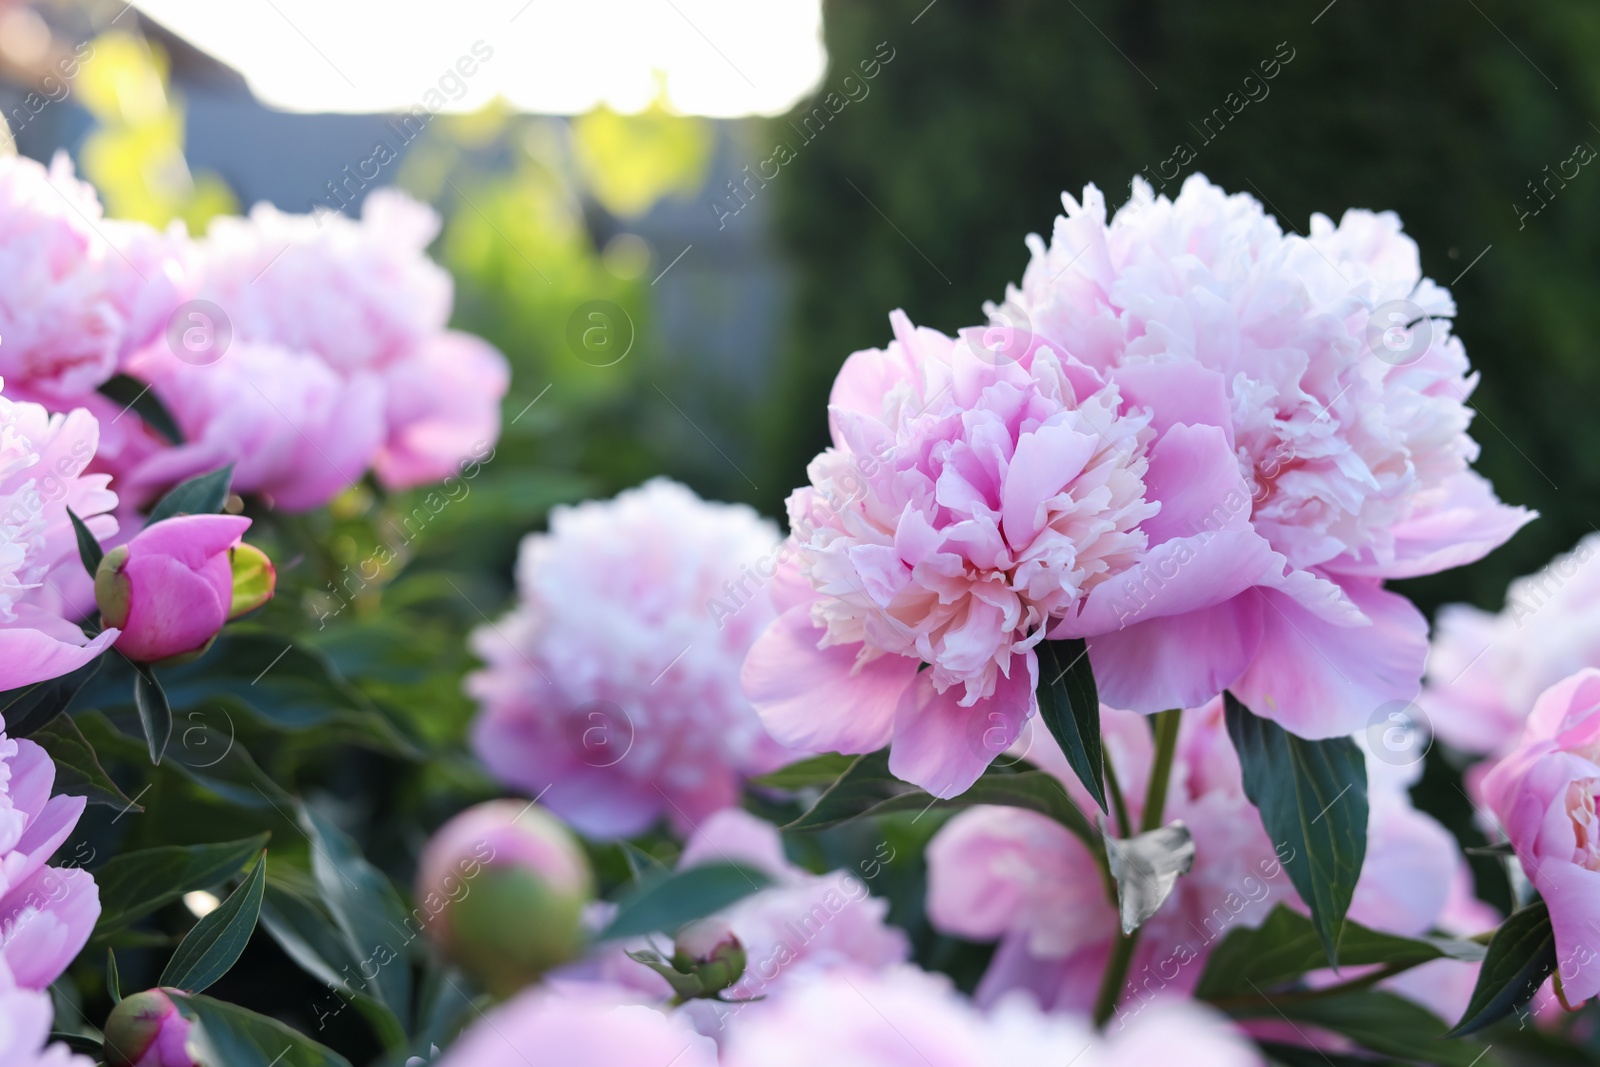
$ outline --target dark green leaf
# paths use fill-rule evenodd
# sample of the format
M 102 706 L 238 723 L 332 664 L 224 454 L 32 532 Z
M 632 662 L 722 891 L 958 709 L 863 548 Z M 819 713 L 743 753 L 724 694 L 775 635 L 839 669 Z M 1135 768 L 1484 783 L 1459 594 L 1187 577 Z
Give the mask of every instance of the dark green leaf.
M 834 783 L 809 811 L 783 829 L 791 831 L 816 831 L 846 823 L 862 817 L 931 810 L 956 810 L 980 804 L 1004 805 L 1035 811 L 1059 822 L 1077 836 L 1098 848 L 1099 837 L 1054 776 L 1023 764 L 1005 767 L 992 765 L 967 792 L 944 801 L 890 775 L 886 749 L 858 757 L 849 770 Z
M 146 526 L 182 514 L 213 514 L 221 511 L 229 494 L 233 463 L 218 470 L 185 481 L 168 492 L 149 514 Z
M 47 1044 L 63 1044 L 75 1052 L 89 1056 L 98 1061 L 103 1057 L 103 1042 L 85 1034 L 70 1033 L 57 1031 L 50 1034 Z
M 3 716 L 7 736 L 15 738 L 28 736 L 69 708 L 73 701 L 98 673 L 106 657 L 98 657 L 83 667 L 64 676 L 34 685 L 0 693 L 0 716 Z
M 405 957 L 415 935 L 408 923 L 415 923 L 388 877 L 367 861 L 353 840 L 316 811 L 302 805 L 299 820 L 312 843 L 312 869 L 323 902 L 342 934 L 353 958 L 376 971 L 369 988 L 389 1008 L 404 1027 L 408 1025 L 411 1002 L 411 971 Z
M 119 971 L 113 949 L 107 949 L 107 960 L 106 983 L 108 994 L 114 1005 L 122 1001 Z
M 214 910 L 200 919 L 184 938 L 164 969 L 159 982 L 161 986 L 181 989 L 193 993 L 201 992 L 222 977 L 240 957 L 254 932 L 261 907 L 265 883 L 266 859 L 263 854 L 243 883 Z
M 1484 846 L 1473 846 L 1464 848 L 1464 852 L 1469 855 L 1499 857 L 1511 857 L 1516 855 L 1516 848 L 1508 841 Z
M 1557 966 L 1558 960 L 1554 934 L 1546 903 L 1538 901 L 1512 914 L 1503 922 L 1492 937 L 1471 998 L 1461 1020 L 1451 1033 L 1456 1036 L 1474 1033 L 1511 1014 L 1532 998 Z
M 1269 1063 L 1283 1067 L 1399 1067 L 1398 1062 L 1388 1059 L 1379 1060 L 1367 1057 L 1328 1053 L 1313 1047 L 1262 1041 L 1257 1043 L 1261 1050 L 1268 1058 Z
M 182 433 L 168 410 L 147 384 L 126 374 L 118 374 L 101 385 L 98 390 L 101 394 L 131 410 L 146 424 L 170 443 L 175 445 L 184 443 Z
M 142 812 L 143 808 L 131 801 L 110 778 L 101 765 L 94 750 L 70 716 L 62 714 L 34 733 L 31 738 L 50 755 L 56 766 L 55 792 L 86 797 L 90 802 L 109 805 L 125 811 Z
M 830 785 L 849 769 L 856 760 L 856 756 L 829 753 L 802 760 L 765 775 L 752 779 L 751 784 L 762 787 L 791 791 Z
M 172 715 L 170 705 L 160 683 L 149 665 L 137 664 L 135 668 L 134 689 L 134 700 L 142 728 L 145 735 L 152 764 L 159 765 L 164 754 L 172 733 Z
M 1212 951 L 1194 996 L 1209 1000 L 1250 996 L 1292 981 L 1327 965 L 1318 931 L 1307 916 L 1280 904 L 1257 929 L 1238 927 L 1228 934 Z M 1443 958 L 1475 961 L 1484 958 L 1483 947 L 1473 942 L 1413 939 L 1381 933 L 1347 920 L 1340 946 L 1341 966 L 1389 965 L 1412 966 Z
M 197 1025 L 192 1037 L 199 1053 L 199 1062 L 234 1067 L 351 1067 L 348 1060 L 282 1023 L 235 1005 L 199 995 L 180 995 L 173 998 L 180 1012 Z
M 1489 1067 L 1494 1061 L 1486 1057 L 1483 1044 L 1461 1039 L 1446 1039 L 1445 1024 L 1421 1006 L 1395 994 L 1372 990 L 1362 990 L 1329 996 L 1300 998 L 1282 997 L 1252 1013 L 1256 1018 L 1271 1019 L 1286 1017 L 1296 1023 L 1305 1023 L 1344 1035 L 1362 1047 L 1380 1055 L 1444 1067 Z
M 1108 812 L 1104 782 L 1103 749 L 1100 725 L 1099 699 L 1085 640 L 1072 639 L 1061 641 L 1042 641 L 1037 648 L 1040 674 L 1038 697 L 1041 718 L 1065 755 L 1069 764 L 1102 812 Z
M 695 867 L 642 881 L 629 890 L 618 903 L 618 908 L 611 922 L 600 934 L 601 939 L 629 938 L 657 932 L 672 934 L 687 923 L 714 913 L 770 884 L 770 878 L 760 870 L 731 864 L 715 864 Z
M 80 559 L 91 577 L 95 576 L 103 558 L 104 553 L 97 539 L 70 506 L 66 510 L 73 529 L 75 533 Z
M 1337 966 L 1341 931 L 1365 857 L 1368 816 L 1366 769 L 1361 749 L 1347 737 L 1311 742 L 1289 733 L 1275 723 L 1256 716 L 1230 693 L 1225 695 L 1227 728 L 1241 762 L 1245 792 L 1259 811 L 1265 827 L 1297 891 L 1308 906 L 1329 963 Z
M 269 839 L 268 833 L 245 839 L 223 843 L 187 846 L 166 846 L 118 855 L 94 872 L 103 909 L 94 934 L 100 939 L 125 927 L 190 891 L 212 888 L 238 873 L 251 858 L 259 854 Z

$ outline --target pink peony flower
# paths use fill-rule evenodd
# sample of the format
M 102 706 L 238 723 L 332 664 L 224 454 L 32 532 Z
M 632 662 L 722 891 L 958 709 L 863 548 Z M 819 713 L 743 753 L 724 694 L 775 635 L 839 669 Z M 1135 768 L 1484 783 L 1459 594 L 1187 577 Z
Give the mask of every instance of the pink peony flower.
M 1514 751 L 1490 770 L 1483 784 L 1488 801 L 1516 852 L 1522 869 L 1547 904 L 1555 937 L 1563 993 L 1567 1002 L 1576 1005 L 1600 993 L 1600 819 L 1596 815 L 1600 790 L 1600 669 L 1586 668 L 1549 688 L 1537 699 Z
M 960 813 L 940 830 L 928 847 L 930 922 L 949 934 L 1001 944 L 976 994 L 982 1004 L 1021 989 L 1047 1008 L 1086 1012 L 1093 1003 L 1119 923 L 1093 856 L 1081 841 L 1054 821 L 1032 812 L 979 806 Z M 1197 843 L 1193 869 L 1178 879 L 1173 895 L 1144 927 L 1122 999 L 1121 1016 L 1137 1015 L 1150 997 L 1192 992 L 1216 943 L 1237 929 L 1256 927 L 1279 904 L 1303 907 L 1282 868 L 1290 846 L 1276 849 L 1243 791 L 1241 770 L 1224 726 L 1221 700 L 1183 714 L 1165 820 L 1183 819 Z M 1386 932 L 1415 937 L 1440 926 L 1471 934 L 1495 925 L 1487 908 L 1473 909 L 1454 895 L 1471 884 L 1466 867 L 1446 829 L 1409 806 L 1403 776 L 1372 760 L 1368 854 L 1349 914 L 1352 920 Z M 1137 824 L 1153 752 L 1148 726 L 1138 714 L 1102 707 L 1106 748 Z M 1051 739 L 1037 729 L 1026 757 L 1055 773 L 1083 807 L 1088 798 Z M 1471 989 L 1474 968 L 1446 960 L 1435 976 L 1451 980 L 1451 996 Z
M 713 1043 L 692 1030 L 685 1019 L 630 1001 L 614 991 L 591 987 L 556 990 L 532 988 L 478 1020 L 441 1058 L 439 1067 L 525 1067 L 529 1064 L 582 1064 L 586 1067 L 636 1067 L 653 1064 L 676 1067 L 717 1067 L 718 1059 Z
M 117 496 L 107 488 L 108 476 L 83 474 L 98 445 L 98 424 L 86 410 L 52 416 L 39 404 L 15 402 L 0 395 L 0 690 L 15 689 L 66 674 L 91 661 L 118 637 L 117 630 L 105 631 L 90 641 L 70 620 L 85 617 L 91 606 L 83 601 L 87 583 L 70 581 L 84 574 L 67 509 L 74 510 L 97 536 L 108 537 L 117 530 L 115 519 L 106 513 L 116 507 Z
M 0 371 L 16 395 L 23 393 L 57 407 L 72 406 L 116 373 L 119 358 L 156 334 L 188 288 L 182 233 L 160 234 L 141 224 L 105 220 L 93 188 L 75 179 L 70 160 L 61 152 L 48 170 L 33 160 L 15 155 L 0 157 Z
M 724 603 L 734 579 L 749 582 L 749 565 L 773 557 L 778 531 L 747 507 L 704 502 L 680 485 L 658 478 L 609 501 L 553 509 L 549 533 L 530 535 L 523 542 L 518 568 L 519 604 L 508 617 L 475 631 L 472 645 L 487 667 L 468 678 L 468 689 L 484 708 L 472 731 L 474 749 L 493 774 L 513 787 L 525 790 L 585 834 L 602 838 L 641 832 L 664 815 L 684 834 L 713 812 L 737 803 L 744 776 L 764 773 L 797 757 L 770 739 L 738 685 L 739 664 L 771 611 L 759 597 L 735 611 Z
M 715 924 L 731 932 L 743 949 L 747 961 L 743 976 L 724 997 L 733 1001 L 777 994 L 804 975 L 844 968 L 860 973 L 902 964 L 911 950 L 904 932 L 887 924 L 888 901 L 870 895 L 865 880 L 846 870 L 817 876 L 787 861 L 777 828 L 740 809 L 729 808 L 710 816 L 689 840 L 679 862 L 679 870 L 707 864 L 739 864 L 765 873 L 774 883 L 714 915 Z M 630 988 L 663 999 L 672 993 L 664 979 L 627 957 L 619 946 L 570 971 L 573 977 L 597 979 L 614 986 Z M 726 1027 L 728 1016 L 744 1010 L 740 1004 L 695 1005 L 695 1018 L 702 1032 L 715 1035 Z M 627 946 L 637 951 L 648 944 Z
M 49 867 L 46 862 L 71 834 L 87 803 L 83 797 L 51 796 L 56 767 L 43 749 L 29 740 L 8 738 L 0 731 L 0 972 L 23 989 L 43 990 L 59 977 L 85 944 L 101 911 L 94 878 L 82 869 Z
M 96 596 L 105 624 L 122 630 L 114 645 L 123 655 L 135 662 L 157 662 L 204 651 L 235 612 L 233 558 L 252 520 L 241 516 L 203 514 L 174 516 L 146 527 L 126 544 L 107 553 L 95 578 Z
M 75 1055 L 63 1044 L 45 1045 L 50 1036 L 53 1012 L 50 994 L 42 990 L 19 986 L 0 957 L 0 1062 L 9 1067 L 91 1067 L 92 1061 L 87 1057 Z
M 875 974 L 815 976 L 767 1002 L 753 1005 L 735 1024 L 723 1057 L 724 1067 L 811 1067 L 817 1063 L 871 1064 L 875 1067 L 1004 1067 L 1017 1063 L 1092 1064 L 1096 1067 L 1140 1067 L 1153 1063 L 1180 1063 L 1194 1067 L 1245 1067 L 1262 1062 L 1252 1046 L 1225 1021 L 1195 1004 L 1163 1001 L 1127 1028 L 1097 1035 L 1085 1020 L 1065 1015 L 1043 1015 L 1023 1000 L 1010 1000 L 985 1016 L 954 991 L 943 977 L 903 967 Z
M 1539 693 L 1584 667 L 1600 667 L 1600 567 L 1592 564 L 1600 545 L 1600 535 L 1590 535 L 1535 574 L 1518 579 L 1507 590 L 1505 608 L 1495 615 L 1461 603 L 1440 608 L 1423 694 L 1418 701 L 1439 737 L 1465 752 L 1503 756 L 1516 743 L 1523 724 Z
M 1131 200 L 1109 222 L 1100 190 L 1087 186 L 1081 205 L 1068 196 L 1049 246 L 1035 236 L 1023 281 L 991 315 L 999 322 L 1021 323 L 1116 386 L 1127 412 L 1146 412 L 1153 428 L 1219 432 L 1251 490 L 1202 521 L 1206 530 L 1265 540 L 1274 555 L 1269 574 L 1220 602 L 1208 599 L 1180 612 L 1164 609 L 1174 587 L 1200 581 L 1211 564 L 1151 555 L 1090 591 L 1083 610 L 1054 629 L 1051 636 L 1086 636 L 1103 699 L 1142 712 L 1197 706 L 1227 687 L 1256 712 L 1307 738 L 1355 733 L 1377 707 L 1416 696 L 1426 648 L 1425 620 L 1406 599 L 1382 589 L 1383 580 L 1428 574 L 1476 560 L 1511 536 L 1533 514 L 1498 503 L 1488 483 L 1470 469 L 1478 448 L 1465 432 L 1472 413 L 1465 402 L 1476 382 L 1460 342 L 1449 333 L 1454 306 L 1446 291 L 1421 275 L 1417 250 L 1392 213 L 1348 212 L 1339 225 L 1314 215 L 1309 237 L 1286 236 L 1252 197 L 1226 194 L 1196 174 L 1171 201 L 1136 179 Z
M 198 1067 L 189 1045 L 190 1032 L 193 1024 L 180 1013 L 166 989 L 150 989 L 128 996 L 113 1008 L 105 1028 L 105 1046 L 108 1067 Z

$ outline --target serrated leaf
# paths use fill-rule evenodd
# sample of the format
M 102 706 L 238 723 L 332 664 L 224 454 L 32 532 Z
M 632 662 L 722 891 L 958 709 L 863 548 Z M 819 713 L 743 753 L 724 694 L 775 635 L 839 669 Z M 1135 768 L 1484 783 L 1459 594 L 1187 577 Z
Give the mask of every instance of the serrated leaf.
M 1345 918 L 1364 862 L 1369 812 L 1365 764 L 1360 748 L 1347 737 L 1313 742 L 1297 737 L 1271 721 L 1256 716 L 1230 693 L 1225 694 L 1227 728 L 1241 762 L 1245 793 L 1257 809 L 1276 849 L 1290 848 L 1282 862 L 1302 900 L 1307 904 L 1329 963 L 1338 967 L 1338 949 Z
M 1069 764 L 1102 812 L 1108 812 L 1104 780 L 1104 762 L 1099 699 L 1085 639 L 1043 641 L 1037 647 L 1040 677 L 1037 695 L 1041 718 L 1066 757 Z
M 168 492 L 149 514 L 146 522 L 146 526 L 182 514 L 213 514 L 221 511 L 228 497 L 234 465 L 230 464 L 220 469 L 185 481 Z
M 838 779 L 856 761 L 856 756 L 828 753 L 795 762 L 768 774 L 752 779 L 750 784 L 762 787 L 783 790 L 795 790 L 828 786 Z
M 1212 949 L 1194 996 L 1214 1001 L 1268 992 L 1327 965 L 1319 934 L 1309 917 L 1280 903 L 1258 928 L 1235 928 Z M 1438 939 L 1413 939 L 1378 932 L 1347 920 L 1340 946 L 1340 961 L 1343 966 L 1389 965 L 1412 966 L 1443 958 L 1473 961 L 1484 959 L 1484 947 L 1473 942 Z
M 243 883 L 214 910 L 200 919 L 184 938 L 170 959 L 160 978 L 159 985 L 195 993 L 203 991 L 227 973 L 243 952 L 254 932 L 260 912 L 265 883 L 266 857 L 264 852 Z
M 231 842 L 189 846 L 166 846 L 115 856 L 95 872 L 103 910 L 94 932 L 98 940 L 122 929 L 146 915 L 180 898 L 185 892 L 212 888 L 234 875 L 264 848 L 271 835 L 263 834 Z
M 658 932 L 673 934 L 685 924 L 712 914 L 769 885 L 771 880 L 765 873 L 753 868 L 731 864 L 708 864 L 644 880 L 629 889 L 619 901 L 615 916 L 600 935 L 601 939 L 627 938 Z
M 235 1005 L 199 995 L 177 995 L 172 999 L 180 1012 L 197 1025 L 190 1038 L 198 1053 L 197 1062 L 232 1067 L 351 1067 L 348 1060 L 282 1023 Z
M 170 741 L 172 730 L 172 713 L 168 698 L 150 666 L 136 663 L 134 681 L 134 702 L 147 743 L 152 764 L 159 765 Z
M 146 424 L 170 443 L 176 445 L 183 443 L 183 436 L 175 421 L 160 399 L 146 383 L 125 374 L 118 374 L 101 385 L 98 390 L 101 394 L 131 410 Z
M 91 578 L 95 576 L 104 556 L 104 552 L 97 539 L 70 506 L 66 510 L 76 538 L 80 559 Z
M 851 768 L 834 783 L 805 814 L 782 829 L 797 832 L 818 831 L 869 816 L 932 810 L 958 810 L 982 804 L 1018 807 L 1050 817 L 1097 849 L 1099 837 L 1054 775 L 1020 764 L 1009 766 L 991 765 L 969 790 L 954 798 L 938 799 L 889 773 L 887 749 L 857 757 Z
M 1509 916 L 1493 934 L 1470 1000 L 1461 1020 L 1451 1032 L 1453 1037 L 1474 1033 L 1508 1016 L 1530 1000 L 1557 967 L 1558 959 L 1555 937 L 1546 902 L 1537 901 Z
M 34 732 L 31 739 L 41 746 L 51 757 L 56 767 L 55 792 L 86 797 L 89 802 L 109 805 L 125 811 L 142 812 L 143 808 L 129 799 L 103 769 L 94 750 L 70 716 L 61 713 L 42 728 Z

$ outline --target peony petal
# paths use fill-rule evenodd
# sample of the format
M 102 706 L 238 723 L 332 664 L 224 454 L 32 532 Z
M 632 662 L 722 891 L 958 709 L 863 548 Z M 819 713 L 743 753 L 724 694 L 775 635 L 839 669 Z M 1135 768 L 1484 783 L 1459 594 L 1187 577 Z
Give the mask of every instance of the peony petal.
M 1025 656 L 1026 669 L 1021 671 L 1013 658 L 1010 678 L 998 677 L 993 695 L 964 708 L 958 702 L 964 690 L 954 685 L 941 694 L 934 688 L 930 671 L 920 672 L 905 690 L 895 711 L 889 766 L 891 773 L 944 799 L 966 792 L 995 757 L 1007 750 L 1020 734 L 1023 725 L 1036 709 L 1037 659 L 1031 648 Z
M 1263 631 L 1262 606 L 1256 591 L 1249 591 L 1223 603 L 1177 615 L 1160 617 L 1089 639 L 1090 660 L 1102 700 L 1115 707 L 1151 714 L 1170 708 L 1197 708 L 1235 683 L 1257 654 Z

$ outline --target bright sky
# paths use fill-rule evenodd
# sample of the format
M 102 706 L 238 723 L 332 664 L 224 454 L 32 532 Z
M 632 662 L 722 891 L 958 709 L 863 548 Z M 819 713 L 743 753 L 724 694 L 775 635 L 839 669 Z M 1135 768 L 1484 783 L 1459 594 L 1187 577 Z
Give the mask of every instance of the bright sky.
M 669 103 L 680 112 L 722 117 L 781 113 L 816 86 L 825 68 L 819 0 L 136 0 L 138 7 L 156 21 L 242 73 L 263 103 L 293 111 L 384 112 L 406 110 L 434 89 L 447 100 L 443 110 L 471 111 L 499 94 L 525 112 L 580 113 L 602 102 L 627 113 L 648 105 L 664 77 Z M 466 77 L 455 69 L 463 56 L 474 73 Z

